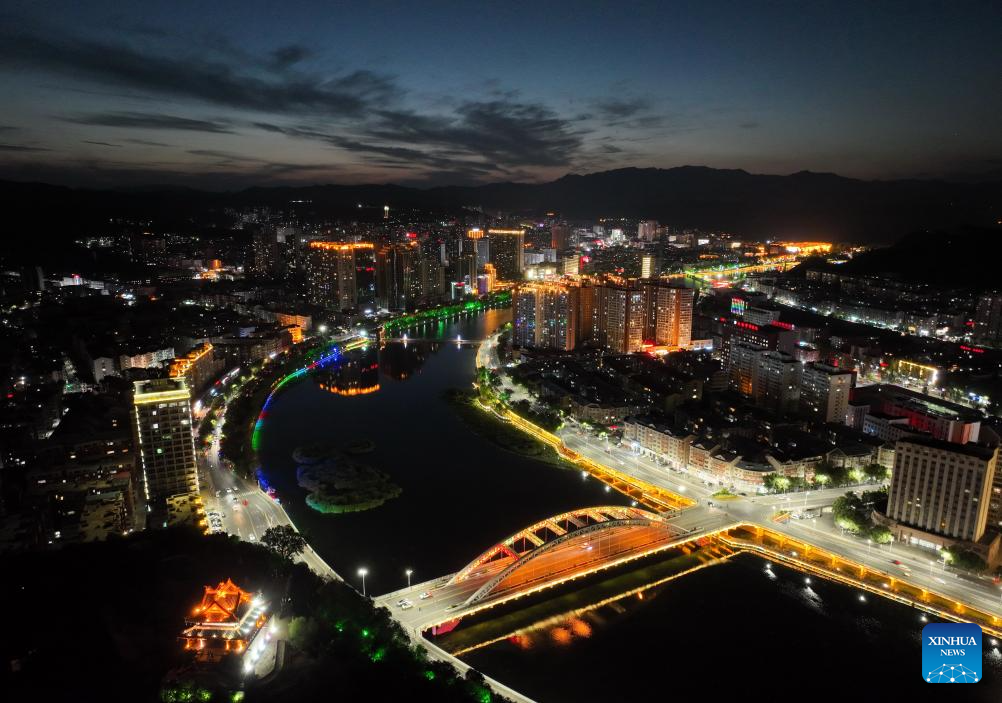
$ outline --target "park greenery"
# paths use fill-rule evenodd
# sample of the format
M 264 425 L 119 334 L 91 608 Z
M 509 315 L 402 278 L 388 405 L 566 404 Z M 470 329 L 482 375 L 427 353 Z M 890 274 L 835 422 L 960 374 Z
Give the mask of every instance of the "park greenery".
M 319 512 L 332 514 L 363 511 L 377 507 L 401 494 L 402 489 L 390 480 L 389 475 L 349 457 L 349 452 L 357 454 L 368 447 L 356 440 L 343 450 L 325 442 L 298 448 L 293 455 L 297 465 L 297 480 L 299 485 L 309 491 L 306 502 L 310 507 Z
M 7 555 L 0 581 L 0 594 L 11 607 L 5 625 L 4 652 L 18 668 L 5 674 L 3 700 L 125 702 L 145 701 L 274 702 L 296 700 L 424 700 L 452 703 L 495 700 L 476 672 L 463 678 L 450 664 L 429 661 L 423 647 L 417 646 L 383 608 L 378 609 L 345 582 L 323 580 L 301 563 L 294 563 L 279 553 L 297 551 L 285 535 L 270 548 L 223 535 L 204 535 L 192 528 L 143 531 L 103 542 L 69 545 L 58 551 Z M 268 600 L 288 644 L 285 670 L 272 680 L 245 684 L 237 657 L 215 665 L 198 664 L 180 646 L 177 639 L 205 587 L 228 579 Z M 67 584 L 73 601 L 53 608 L 54 584 Z
M 790 491 L 818 489 L 837 487 L 848 485 L 857 485 L 866 481 L 878 483 L 887 479 L 889 475 L 887 468 L 879 464 L 873 463 L 861 468 L 848 468 L 836 465 L 828 461 L 822 461 L 817 464 L 812 480 L 801 477 L 794 477 L 773 473 L 767 474 L 764 478 L 764 486 L 768 491 L 779 493 Z
M 562 463 L 556 452 L 552 447 L 517 428 L 486 409 L 498 407 L 494 402 L 484 402 L 478 392 L 464 389 L 451 389 L 445 392 L 445 398 L 456 410 L 463 423 L 473 432 L 486 439 L 500 448 L 520 455 L 557 464 Z
M 418 325 L 440 320 L 444 320 L 464 314 L 478 314 L 491 307 L 509 305 L 511 301 L 511 291 L 498 291 L 482 299 L 476 299 L 454 304 L 439 306 L 396 317 L 383 325 L 383 333 L 401 332 Z
M 832 507 L 834 521 L 837 526 L 852 534 L 867 538 L 878 544 L 885 544 L 892 541 L 891 531 L 885 526 L 875 524 L 872 517 L 873 510 L 882 511 L 886 510 L 887 493 L 886 488 L 872 491 L 865 491 L 860 494 L 849 492 L 835 500 Z
M 225 419 L 221 444 L 221 456 L 238 473 L 246 477 L 252 476 L 256 467 L 256 454 L 252 439 L 254 425 L 266 400 L 276 384 L 287 375 L 318 359 L 329 347 L 325 345 L 309 345 L 301 344 L 273 360 L 257 362 L 244 370 L 225 390 Z

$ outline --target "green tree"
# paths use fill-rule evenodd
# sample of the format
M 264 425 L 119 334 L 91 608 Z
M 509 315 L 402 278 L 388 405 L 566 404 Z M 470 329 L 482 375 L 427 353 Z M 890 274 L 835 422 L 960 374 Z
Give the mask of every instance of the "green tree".
M 322 629 L 321 624 L 311 617 L 298 616 L 291 619 L 288 626 L 288 634 L 289 642 L 298 649 L 312 653 L 318 647 L 322 633 Z
M 887 468 L 880 464 L 875 463 L 871 463 L 864 468 L 863 471 L 867 478 L 874 481 L 882 481 L 887 479 L 889 474 Z
M 767 474 L 764 478 L 764 486 L 769 490 L 778 492 L 788 490 L 791 485 L 791 480 L 787 477 L 773 473 L 771 474 Z
M 288 524 L 267 528 L 260 541 L 284 559 L 290 560 L 304 551 L 307 545 L 305 538 L 293 527 Z
M 956 567 L 980 573 L 987 570 L 987 563 L 977 554 L 968 550 L 965 550 L 957 546 L 953 546 L 944 550 L 947 561 Z
M 891 530 L 885 526 L 879 525 L 870 528 L 869 533 L 869 538 L 874 542 L 878 544 L 887 544 L 893 541 L 893 536 Z
M 867 527 L 869 522 L 865 514 L 865 509 L 860 498 L 852 493 L 847 493 L 834 501 L 832 509 L 835 524 L 848 531 L 857 534 Z

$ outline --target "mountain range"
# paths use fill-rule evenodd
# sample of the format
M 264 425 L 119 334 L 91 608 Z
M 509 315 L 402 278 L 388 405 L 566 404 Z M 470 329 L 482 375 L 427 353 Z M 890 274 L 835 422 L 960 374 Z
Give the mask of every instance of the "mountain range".
M 568 175 L 545 184 L 513 183 L 423 188 L 388 185 L 324 185 L 259 187 L 230 192 L 209 192 L 173 187 L 106 190 L 74 189 L 43 184 L 0 181 L 0 200 L 8 223 L 42 233 L 85 235 L 112 217 L 149 218 L 163 225 L 178 224 L 223 208 L 255 205 L 287 208 L 296 200 L 295 208 L 326 217 L 381 217 L 383 204 L 395 209 L 416 209 L 444 216 L 458 216 L 472 207 L 512 212 L 533 218 L 552 211 L 571 221 L 618 217 L 652 219 L 672 226 L 731 232 L 743 237 L 813 239 L 875 243 L 891 242 L 912 231 L 950 228 L 962 225 L 991 226 L 1002 222 L 1002 180 L 976 183 L 923 180 L 868 181 L 806 171 L 784 176 L 751 174 L 744 171 L 688 166 L 668 169 L 628 168 L 583 175 Z

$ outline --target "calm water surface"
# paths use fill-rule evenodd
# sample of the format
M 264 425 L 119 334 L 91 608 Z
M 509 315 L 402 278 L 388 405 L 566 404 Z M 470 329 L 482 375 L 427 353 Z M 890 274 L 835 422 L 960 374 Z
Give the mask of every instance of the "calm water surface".
M 425 343 L 391 344 L 379 353 L 355 354 L 341 368 L 313 374 L 280 394 L 271 405 L 262 435 L 261 459 L 269 481 L 275 485 L 291 518 L 308 536 L 312 545 L 338 572 L 350 578 L 361 565 L 367 567 L 366 588 L 372 593 L 383 593 L 406 585 L 404 569 L 413 569 L 415 583 L 457 571 L 486 548 L 539 519 L 585 505 L 626 504 L 629 500 L 576 470 L 562 469 L 508 452 L 469 431 L 443 394 L 448 388 L 469 388 L 475 374 L 475 346 L 458 346 L 452 341 L 434 345 Z M 306 492 L 297 485 L 292 452 L 297 446 L 320 440 L 339 442 L 360 438 L 372 439 L 377 448 L 358 459 L 388 473 L 403 490 L 402 495 L 369 512 L 323 515 L 305 505 Z M 411 336 L 435 336 L 445 340 L 482 338 L 511 318 L 508 310 L 491 310 L 481 316 L 411 331 Z M 378 384 L 375 392 L 346 396 L 331 392 L 331 387 L 369 389 Z
M 384 350 L 353 355 L 348 362 L 302 380 L 274 400 L 263 433 L 260 457 L 295 524 L 307 533 L 315 549 L 338 571 L 351 579 L 359 567 L 366 566 L 369 593 L 383 593 L 406 585 L 404 569 L 413 569 L 415 582 L 454 572 L 491 544 L 543 517 L 587 505 L 625 504 L 628 500 L 575 470 L 564 470 L 509 453 L 469 431 L 442 396 L 446 389 L 468 387 L 473 379 L 475 348 L 446 341 L 388 345 Z M 910 608 L 871 596 L 861 603 L 855 590 L 817 579 L 806 589 L 803 574 L 775 565 L 769 574 L 761 559 L 746 555 L 647 591 L 643 600 L 635 597 L 556 623 L 551 622 L 463 656 L 471 665 L 540 701 L 586 701 L 665 700 L 682 694 L 706 700 L 802 697 L 806 700 L 913 700 L 1002 701 L 1002 656 L 986 642 L 986 680 L 947 693 L 920 680 L 920 614 Z M 359 458 L 390 474 L 404 494 L 372 511 L 325 516 L 308 508 L 295 479 L 294 447 L 314 441 L 373 440 L 376 450 Z M 481 316 L 410 331 L 412 337 L 480 339 L 510 318 L 508 311 L 489 311 Z
M 994 702 L 1002 701 L 1002 656 L 986 637 L 985 677 L 981 682 L 945 690 L 921 679 L 921 618 L 915 609 L 869 595 L 861 602 L 857 590 L 814 578 L 808 587 L 801 572 L 775 565 L 766 571 L 764 559 L 745 554 L 645 592 L 589 612 L 573 614 L 522 630 L 518 635 L 462 656 L 473 667 L 542 702 L 671 700 L 673 691 L 692 700 L 918 701 L 935 700 Z

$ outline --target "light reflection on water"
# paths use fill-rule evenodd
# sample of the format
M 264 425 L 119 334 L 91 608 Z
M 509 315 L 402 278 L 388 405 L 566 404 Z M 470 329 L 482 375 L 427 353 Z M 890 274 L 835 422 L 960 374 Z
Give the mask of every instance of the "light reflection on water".
M 878 596 L 859 601 L 857 589 L 815 577 L 806 582 L 803 573 L 744 554 L 676 580 L 611 601 L 591 610 L 583 608 L 527 626 L 506 638 L 462 653 L 460 658 L 477 669 L 538 701 L 641 700 L 662 694 L 666 683 L 659 673 L 667 668 L 689 671 L 705 670 L 709 662 L 721 673 L 702 684 L 712 688 L 712 699 L 747 696 L 751 682 L 761 681 L 762 671 L 782 671 L 782 679 L 770 680 L 770 689 L 780 696 L 799 689 L 816 691 L 823 679 L 824 699 L 864 694 L 862 699 L 925 700 L 930 693 L 920 674 L 922 612 Z M 964 690 L 964 700 L 998 703 L 1002 689 L 1002 643 L 994 647 L 986 637 L 984 679 L 973 688 Z M 837 674 L 858 669 L 860 662 L 879 674 L 862 680 Z M 609 677 L 610 671 L 631 672 L 624 676 Z

